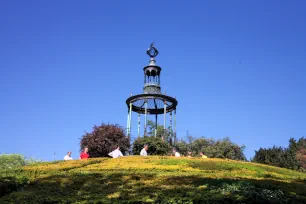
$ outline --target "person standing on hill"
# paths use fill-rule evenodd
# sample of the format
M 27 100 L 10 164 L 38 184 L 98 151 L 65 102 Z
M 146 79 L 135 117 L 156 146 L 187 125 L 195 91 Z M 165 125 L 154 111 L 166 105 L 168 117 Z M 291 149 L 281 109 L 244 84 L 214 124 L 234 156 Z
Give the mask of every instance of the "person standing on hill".
M 192 157 L 192 152 L 188 152 L 187 156 L 188 154 L 188 157 Z
M 140 155 L 141 156 L 147 156 L 148 145 L 146 144 L 145 144 L 143 149 L 141 150 Z
M 206 155 L 205 156 L 203 152 L 200 152 L 201 159 L 202 158 L 208 158 Z
M 73 160 L 71 156 L 72 152 L 69 151 L 65 157 L 64 156 L 64 160 Z
M 174 147 L 173 152 L 175 156 L 176 157 L 180 157 L 180 153 L 178 152 L 177 151 Z
M 113 151 L 108 154 L 110 156 L 113 158 L 116 158 L 123 157 L 123 155 L 121 151 L 120 152 L 120 148 L 118 145 L 117 148 Z
M 80 157 L 80 159 L 88 159 L 89 158 L 88 149 L 89 148 L 85 147 L 83 152 L 81 152 Z

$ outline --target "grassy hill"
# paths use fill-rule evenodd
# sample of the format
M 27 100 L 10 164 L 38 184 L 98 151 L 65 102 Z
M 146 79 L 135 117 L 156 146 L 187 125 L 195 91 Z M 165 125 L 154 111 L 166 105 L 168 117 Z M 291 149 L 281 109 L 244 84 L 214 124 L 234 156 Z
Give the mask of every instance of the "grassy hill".
M 252 163 L 217 159 L 184 158 L 164 157 L 145 157 L 132 156 L 116 159 L 110 159 L 106 158 L 69 161 L 61 161 L 29 166 L 16 170 L 1 172 L 1 178 L 0 188 L 2 195 L 0 203 L 117 203 L 243 203 L 306 203 L 306 174 L 285 169 Z

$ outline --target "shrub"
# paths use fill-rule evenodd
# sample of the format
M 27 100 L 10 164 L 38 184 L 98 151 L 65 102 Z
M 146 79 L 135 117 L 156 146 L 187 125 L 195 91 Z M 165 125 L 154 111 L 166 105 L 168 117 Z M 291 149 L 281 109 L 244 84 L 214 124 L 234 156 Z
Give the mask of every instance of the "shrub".
M 208 157 L 215 158 L 220 158 L 236 160 L 240 160 L 245 161 L 246 159 L 244 154 L 243 153 L 245 147 L 243 146 L 239 146 L 236 144 L 230 141 L 231 140 L 227 137 L 225 138 L 212 143 L 214 145 L 211 145 L 204 149 L 202 149 Z
M 187 155 L 187 154 L 190 150 L 189 145 L 183 140 L 179 141 L 175 144 L 175 146 L 176 150 L 182 155 Z
M 80 143 L 80 147 L 83 151 L 84 147 L 88 147 L 90 157 L 94 158 L 95 157 L 104 157 L 108 156 L 108 153 L 114 150 L 115 146 L 119 145 L 122 152 L 127 151 L 129 150 L 130 146 L 130 141 L 129 137 L 126 136 L 125 133 L 124 129 L 120 126 L 116 124 L 115 125 L 111 124 L 101 124 L 103 125 L 93 127 L 93 131 L 90 133 L 86 133 L 82 137 Z
M 0 169 L 6 169 L 17 168 L 25 165 L 26 164 L 25 157 L 23 155 L 19 154 L 4 154 L 0 155 Z
M 188 142 L 182 140 L 176 143 L 175 147 L 176 147 L 181 154 L 185 155 L 190 151 L 194 155 L 199 156 L 199 152 L 204 152 L 204 154 L 211 158 L 223 158 L 235 160 L 246 160 L 245 156 L 243 152 L 244 150 L 244 146 L 239 146 L 231 141 L 228 137 L 216 141 L 212 139 L 208 139 L 203 137 L 195 139 L 193 137 L 189 136 L 188 138 Z
M 298 141 L 294 140 L 296 139 L 290 138 L 289 142 L 289 146 L 287 148 L 277 147 L 273 146 L 272 148 L 261 148 L 257 151 L 255 151 L 255 155 L 253 159 L 251 160 L 254 162 L 281 167 L 288 168 L 295 170 L 298 170 L 305 171 L 306 165 L 306 139 L 302 137 Z
M 165 155 L 169 154 L 171 150 L 171 146 L 167 142 L 163 141 L 160 137 L 149 136 L 145 136 L 135 140 L 133 146 L 133 150 L 132 150 L 134 155 L 139 155 L 141 150 L 144 146 L 146 144 L 148 144 L 148 151 L 147 151 L 149 155 Z

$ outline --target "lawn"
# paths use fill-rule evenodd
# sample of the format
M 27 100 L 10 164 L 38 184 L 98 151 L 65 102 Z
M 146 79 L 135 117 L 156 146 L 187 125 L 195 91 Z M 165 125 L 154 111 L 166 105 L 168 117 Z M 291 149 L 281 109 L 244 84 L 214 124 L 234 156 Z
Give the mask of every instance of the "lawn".
M 306 203 L 306 174 L 286 169 L 251 163 L 228 160 L 216 159 L 186 158 L 162 157 L 155 156 L 149 157 L 130 156 L 117 159 L 104 158 L 83 160 L 50 162 L 7 171 L 1 170 L 0 197 L 0 203 L 128 203 L 253 203 Z

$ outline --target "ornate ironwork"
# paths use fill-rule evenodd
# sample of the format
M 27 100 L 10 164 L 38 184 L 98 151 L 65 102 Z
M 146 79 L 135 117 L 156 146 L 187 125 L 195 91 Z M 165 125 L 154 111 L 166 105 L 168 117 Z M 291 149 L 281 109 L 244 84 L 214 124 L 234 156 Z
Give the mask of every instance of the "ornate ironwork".
M 140 94 L 128 98 L 126 101 L 127 105 L 128 104 L 132 103 L 132 111 L 143 114 L 145 113 L 145 109 L 144 105 L 146 100 L 147 100 L 147 114 L 164 114 L 164 101 L 166 101 L 166 111 L 167 113 L 172 111 L 177 108 L 176 107 L 178 103 L 176 99 L 166 95 L 160 94 Z
M 154 58 L 158 55 L 159 51 L 154 47 L 154 42 L 152 42 L 146 53 L 152 58 Z
M 171 113 L 174 111 L 174 132 L 172 132 L 172 127 L 170 130 L 171 136 L 174 136 L 174 143 L 176 139 L 176 109 L 178 102 L 176 99 L 165 94 L 162 94 L 160 84 L 160 78 L 161 68 L 155 64 L 155 57 L 159 54 L 158 50 L 154 46 L 154 41 L 150 46 L 146 53 L 150 56 L 151 60 L 149 65 L 143 68 L 144 74 L 144 81 L 143 94 L 134 95 L 129 97 L 126 101 L 126 103 L 130 111 L 130 115 L 128 118 L 128 132 L 129 136 L 131 132 L 131 112 L 136 112 L 139 114 L 145 114 L 144 135 L 146 135 L 146 131 L 147 123 L 146 119 L 147 115 L 155 115 L 156 119 L 156 126 L 157 124 L 157 115 L 164 114 L 164 127 L 166 123 L 166 113 Z M 170 125 L 172 126 L 172 113 L 170 119 Z M 167 132 L 167 128 L 165 127 L 165 133 Z

